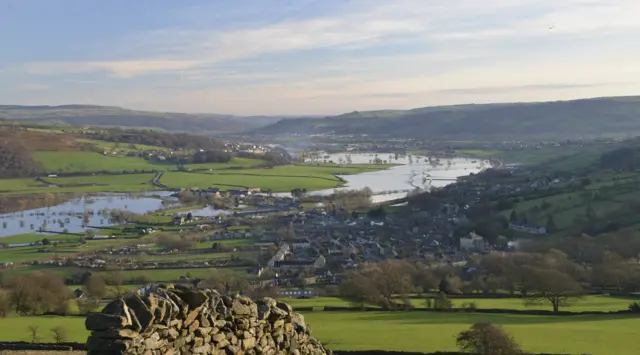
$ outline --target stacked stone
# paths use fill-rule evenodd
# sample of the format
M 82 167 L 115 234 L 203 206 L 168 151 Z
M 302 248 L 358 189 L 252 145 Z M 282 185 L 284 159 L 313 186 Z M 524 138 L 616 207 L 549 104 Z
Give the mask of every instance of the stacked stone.
M 140 297 L 136 293 L 113 301 L 99 313 L 90 314 L 85 321 L 86 328 L 92 332 L 87 341 L 88 355 L 134 354 L 149 355 L 174 355 L 197 354 L 230 355 L 322 355 L 331 354 L 311 335 L 302 315 L 295 313 L 289 305 L 270 298 L 263 298 L 254 303 L 251 299 L 243 296 L 222 296 L 216 291 L 211 289 L 191 288 L 177 285 L 157 288 Z

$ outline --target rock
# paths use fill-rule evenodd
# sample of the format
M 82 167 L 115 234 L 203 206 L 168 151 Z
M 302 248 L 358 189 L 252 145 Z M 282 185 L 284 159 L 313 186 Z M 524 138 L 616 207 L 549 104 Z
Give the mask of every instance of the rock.
M 277 301 L 272 298 L 268 297 L 265 297 L 255 302 L 259 305 L 265 305 L 271 308 L 271 307 L 275 307 L 277 305 Z
M 186 327 L 190 326 L 199 316 L 200 315 L 198 310 L 194 310 L 194 311 L 189 312 L 185 320 L 184 321 L 183 325 Z
M 206 293 L 202 290 L 192 289 L 181 291 L 176 290 L 176 294 L 188 305 L 190 309 L 194 309 L 199 308 L 207 304 L 209 298 Z
M 247 337 L 242 340 L 242 347 L 244 350 L 248 350 L 254 348 L 256 344 L 256 342 L 255 338 L 251 337 Z
M 179 334 L 180 335 L 178 331 L 172 328 L 169 328 L 168 333 L 169 338 L 174 340 L 178 338 Z
M 231 307 L 231 311 L 234 316 L 239 317 L 247 317 L 251 316 L 252 312 L 252 311 L 251 307 L 247 305 L 242 303 L 238 300 L 236 299 L 235 301 L 234 299 Z M 257 309 L 256 312 L 257 314 Z
M 85 326 L 87 330 L 94 331 L 99 331 L 113 329 L 120 329 L 125 327 L 131 325 L 130 320 L 130 316 L 128 320 L 127 317 L 116 314 L 98 313 L 94 313 L 88 315 L 85 321 Z
M 87 348 L 94 351 L 98 350 L 103 351 L 126 351 L 130 347 L 130 343 L 123 340 L 110 339 L 106 339 L 97 337 L 90 335 L 87 341 Z
M 222 296 L 221 298 L 223 302 L 222 303 L 227 307 L 231 307 L 233 301 L 231 297 L 224 295 L 226 296 Z
M 162 340 L 157 340 L 152 338 L 148 338 L 144 341 L 144 345 L 147 350 L 153 350 L 158 349 L 162 347 L 164 343 Z
M 209 354 L 211 351 L 211 345 L 209 344 L 203 344 L 205 345 L 198 346 L 193 349 L 193 353 L 196 354 Z
M 192 334 L 199 328 L 199 322 L 198 320 L 194 320 L 193 323 L 192 322 L 190 326 L 189 324 L 188 331 L 191 335 Z
M 146 331 L 154 321 L 154 316 L 148 307 L 137 294 L 132 294 L 124 300 L 126 305 L 135 315 L 141 327 L 141 331 Z
M 130 329 L 112 329 L 108 330 L 93 331 L 92 336 L 105 339 L 122 339 L 120 338 L 129 339 L 134 339 L 138 337 L 139 333 Z
M 242 349 L 240 347 L 232 345 L 230 345 L 226 347 L 226 351 L 227 355 L 243 355 L 244 353 Z
M 211 323 L 209 319 L 210 317 L 202 313 L 201 313 L 198 319 L 200 323 L 201 327 L 211 327 L 212 324 Z
M 270 308 L 270 314 L 269 319 L 272 320 L 284 319 L 285 318 L 289 315 L 286 311 L 278 307 L 274 307 Z
M 266 305 L 262 304 L 257 306 L 257 318 L 260 320 L 265 320 L 269 317 L 270 313 L 270 307 Z
M 293 312 L 293 310 L 291 306 L 286 303 L 282 302 L 277 302 L 276 307 L 277 305 L 277 308 L 281 309 L 289 313 Z
M 106 355 L 110 354 L 133 355 L 178 355 L 182 354 L 213 355 L 333 355 L 316 340 L 309 336 L 310 332 L 303 316 L 293 312 L 289 305 L 266 297 L 254 303 L 246 296 L 220 296 L 216 291 L 178 285 L 173 289 L 167 286 L 150 289 L 142 298 L 135 295 L 111 302 L 101 313 L 87 317 L 85 324 L 92 333 L 87 342 L 88 355 Z

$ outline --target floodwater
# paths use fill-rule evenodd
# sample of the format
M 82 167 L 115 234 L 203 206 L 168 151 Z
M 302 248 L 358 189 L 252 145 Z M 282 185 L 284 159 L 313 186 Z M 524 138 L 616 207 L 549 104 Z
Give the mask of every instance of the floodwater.
M 124 210 L 138 214 L 143 214 L 173 207 L 179 205 L 178 200 L 169 196 L 170 192 L 157 191 L 147 193 L 135 194 L 106 194 L 98 196 L 87 196 L 71 200 L 55 206 L 4 214 L 0 214 L 0 237 L 36 232 L 41 229 L 49 231 L 60 232 L 66 230 L 73 233 L 88 231 L 92 227 L 102 227 L 114 225 L 105 210 Z
M 322 154 L 319 162 L 332 161 L 337 163 L 368 164 L 376 161 L 400 165 L 383 170 L 358 174 L 339 176 L 346 181 L 346 186 L 338 189 L 360 189 L 368 187 L 375 193 L 371 200 L 375 203 L 398 199 L 406 196 L 409 191 L 427 191 L 433 187 L 441 187 L 455 182 L 456 178 L 478 172 L 490 166 L 490 161 L 462 158 L 439 158 L 420 156 L 408 156 L 389 154 L 342 153 L 329 155 L 325 158 Z M 138 214 L 143 214 L 180 206 L 176 197 L 170 197 L 171 192 L 163 191 L 151 191 L 135 194 L 104 194 L 97 196 L 88 196 L 76 199 L 54 206 L 0 215 L 0 237 L 36 232 L 40 229 L 57 232 L 67 231 L 74 233 L 87 231 L 93 227 L 105 227 L 115 224 L 103 210 L 124 210 Z M 232 212 L 211 207 L 190 211 L 195 217 L 209 217 Z M 335 189 L 311 191 L 310 195 L 328 195 L 333 193 Z M 290 193 L 281 193 L 276 195 L 289 197 Z
M 400 155 L 385 153 L 340 153 L 326 155 L 320 154 L 319 162 L 326 162 L 360 164 L 370 164 L 375 162 L 400 165 L 383 170 L 351 175 L 344 175 L 338 176 L 346 181 L 346 186 L 338 189 L 362 189 L 366 187 L 370 188 L 374 194 L 372 198 L 374 203 L 388 201 L 404 197 L 411 191 L 426 191 L 435 187 L 442 187 L 455 182 L 458 177 L 466 176 L 472 173 L 477 173 L 491 166 L 490 161 L 470 158 L 442 158 L 412 155 Z M 330 195 L 335 189 L 312 191 L 311 195 Z

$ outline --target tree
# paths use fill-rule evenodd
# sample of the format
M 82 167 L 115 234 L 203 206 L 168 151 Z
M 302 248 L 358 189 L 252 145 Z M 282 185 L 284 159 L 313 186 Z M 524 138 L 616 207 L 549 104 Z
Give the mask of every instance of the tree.
M 89 296 L 100 299 L 104 298 L 106 296 L 107 290 L 106 284 L 103 278 L 97 275 L 91 275 L 85 280 L 84 287 L 85 291 Z
M 427 292 L 430 290 L 436 289 L 438 286 L 438 279 L 434 273 L 429 269 L 424 266 L 420 265 L 416 267 L 416 270 L 413 276 L 413 283 L 417 288 L 423 292 Z
M 458 346 L 462 351 L 474 354 L 495 355 L 516 355 L 523 354 L 523 352 L 512 336 L 502 329 L 499 325 L 495 325 L 490 323 L 476 323 L 468 330 L 460 332 L 456 338 L 456 342 Z
M 192 212 L 188 212 L 186 216 L 186 220 L 188 221 L 192 221 L 193 220 L 193 216 Z
M 531 304 L 542 303 L 550 303 L 554 312 L 558 312 L 561 306 L 567 306 L 571 300 L 579 297 L 583 294 L 583 290 L 576 280 L 566 273 L 555 269 L 544 269 L 532 267 L 526 267 L 526 275 L 528 275 L 525 281 L 526 287 L 529 291 L 527 303 Z
M 71 297 L 71 293 L 60 277 L 52 272 L 48 271 L 43 271 L 15 277 L 12 281 L 11 286 L 10 300 L 16 312 L 25 315 L 32 315 L 42 313 L 53 312 L 59 314 L 66 314 L 68 311 L 68 301 Z
M 34 343 L 38 343 L 40 340 L 40 338 L 38 334 L 39 330 L 39 326 L 35 325 L 30 325 L 27 327 L 31 338 L 31 342 Z
M 352 270 L 345 272 L 341 283 L 340 284 L 340 293 L 341 297 L 353 302 L 359 304 L 361 308 L 364 308 L 365 302 L 374 298 L 377 293 L 373 284 L 370 279 L 358 271 Z
M 442 278 L 440 282 L 439 287 L 440 292 L 442 292 L 446 294 L 450 294 L 459 292 L 460 284 L 460 279 L 456 276 L 446 275 L 446 276 Z
M 61 343 L 66 342 L 68 338 L 66 329 L 60 326 L 58 326 L 51 329 L 52 335 L 53 338 L 56 343 Z
M 512 223 L 517 223 L 518 220 L 518 216 L 516 210 L 512 210 L 509 218 L 509 222 Z
M 393 297 L 398 295 L 402 296 L 409 292 L 413 291 L 414 287 L 411 278 L 413 272 L 411 264 L 401 260 L 385 260 L 370 268 L 364 275 L 370 278 L 380 297 L 383 307 L 390 308 L 396 307 L 393 301 Z
M 10 298 L 7 292 L 3 291 L 0 290 L 0 317 L 5 318 L 11 309 L 11 305 Z
M 236 274 L 218 269 L 212 269 L 212 271 L 207 278 L 202 281 L 202 285 L 218 290 L 221 294 L 230 295 L 237 293 L 242 294 L 250 290 L 249 284 L 246 278 Z

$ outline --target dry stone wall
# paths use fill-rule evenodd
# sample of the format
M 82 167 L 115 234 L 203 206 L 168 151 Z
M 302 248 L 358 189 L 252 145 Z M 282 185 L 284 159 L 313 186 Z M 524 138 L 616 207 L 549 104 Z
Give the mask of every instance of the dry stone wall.
M 111 302 L 99 313 L 90 314 L 86 319 L 85 326 L 91 333 L 87 342 L 88 355 L 134 354 L 147 355 L 183 355 L 187 354 L 242 355 L 281 355 L 285 354 L 306 355 L 332 355 L 311 334 L 302 315 L 295 313 L 289 305 L 270 298 L 263 298 L 255 302 L 244 296 L 221 296 L 216 290 L 169 285 L 150 290 L 143 296 L 133 294 Z

